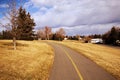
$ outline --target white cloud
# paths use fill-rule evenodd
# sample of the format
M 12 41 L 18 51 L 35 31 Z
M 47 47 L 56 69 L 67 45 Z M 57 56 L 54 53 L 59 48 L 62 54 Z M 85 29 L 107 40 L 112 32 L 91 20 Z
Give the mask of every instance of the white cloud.
M 72 33 L 73 30 L 77 29 L 78 32 L 81 31 L 81 26 L 86 25 L 84 26 L 85 30 L 85 31 L 90 30 L 92 31 L 89 33 L 96 33 L 96 30 L 94 29 L 98 28 L 99 25 L 101 25 L 99 29 L 108 29 L 108 27 L 106 25 L 109 25 L 109 27 L 113 26 L 108 24 L 112 24 L 119 25 L 120 23 L 120 0 L 30 0 L 29 2 L 25 3 L 25 7 L 30 8 L 31 6 L 38 9 L 38 11 L 36 12 L 32 12 L 32 17 L 34 18 L 37 25 L 37 28 L 46 26 L 47 25 L 52 27 L 56 27 L 56 28 L 61 26 L 65 26 L 69 28 L 70 28 L 68 31 Z M 104 30 L 100 30 L 101 33 Z M 94 25 L 94 27 L 90 26 L 93 25 Z M 84 29 L 82 32 L 84 33 Z M 78 26 L 78 28 L 75 27 Z M 118 24 L 115 23 L 117 22 Z M 98 30 L 97 32 L 99 32 Z M 71 29 L 71 31 L 70 30 Z
M 8 8 L 10 6 L 7 4 L 0 4 L 0 8 Z
M 1 19 L 0 17 L 0 31 L 8 29 L 10 29 L 10 27 L 6 26 L 5 25 L 9 23 L 10 23 L 8 19 L 6 17 L 2 17 Z M 3 27 L 3 25 L 4 25 L 4 26 Z
M 8 23 L 9 23 L 9 21 L 6 17 L 2 17 L 1 19 L 0 17 L 0 23 L 4 25 Z

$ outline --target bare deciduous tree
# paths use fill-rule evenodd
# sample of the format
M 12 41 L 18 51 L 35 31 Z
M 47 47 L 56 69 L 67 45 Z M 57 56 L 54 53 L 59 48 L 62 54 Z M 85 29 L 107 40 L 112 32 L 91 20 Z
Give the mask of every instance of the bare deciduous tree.
M 45 33 L 43 29 L 41 29 L 37 31 L 37 34 L 38 38 L 43 39 L 45 39 Z
M 49 40 L 49 37 L 52 32 L 52 29 L 50 27 L 46 26 L 45 25 L 45 29 L 44 32 L 45 30 L 46 40 Z
M 16 49 L 16 44 L 17 30 L 17 17 L 18 11 L 16 7 L 16 1 L 15 0 L 11 0 L 11 4 L 9 4 L 9 9 L 8 13 L 10 18 L 9 18 L 11 26 L 10 24 L 10 26 L 12 30 L 13 41 L 14 49 L 15 51 Z
M 61 28 L 57 31 L 56 32 L 56 37 L 60 38 L 59 39 L 59 40 L 63 40 L 63 39 L 65 36 L 65 32 L 63 28 Z
M 65 36 L 65 32 L 63 28 L 61 28 L 55 33 L 62 35 L 60 36 Z
M 9 22 L 5 24 L 0 23 L 2 26 L 3 27 L 5 27 L 7 29 L 11 29 L 11 32 L 13 39 L 14 50 L 16 50 L 16 43 L 17 29 L 17 18 L 18 12 L 16 2 L 16 0 L 10 0 L 8 6 L 6 13 L 4 13 L 4 16 Z

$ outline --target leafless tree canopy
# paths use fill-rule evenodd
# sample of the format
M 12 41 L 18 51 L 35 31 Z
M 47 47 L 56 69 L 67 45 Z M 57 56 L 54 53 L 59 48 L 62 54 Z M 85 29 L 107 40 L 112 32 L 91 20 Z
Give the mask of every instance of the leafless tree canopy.
M 41 29 L 37 31 L 37 35 L 39 39 L 45 39 L 46 37 L 45 38 L 45 33 L 43 29 Z
M 60 35 L 62 36 L 65 36 L 65 32 L 63 28 L 61 28 L 55 33 Z

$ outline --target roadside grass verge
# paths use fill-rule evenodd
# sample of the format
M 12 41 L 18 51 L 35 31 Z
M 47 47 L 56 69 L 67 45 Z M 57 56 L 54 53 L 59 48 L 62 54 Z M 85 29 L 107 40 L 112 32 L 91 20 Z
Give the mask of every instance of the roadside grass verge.
M 12 41 L 10 40 L 0 40 L 0 80 L 48 80 L 49 74 L 50 69 L 53 62 L 53 50 L 50 46 L 45 43 L 36 41 L 17 41 L 17 50 L 13 50 Z
M 78 41 L 61 41 L 63 42 L 58 42 L 56 43 L 60 43 L 75 50 L 81 54 L 82 54 L 87 57 L 93 61 L 97 64 L 104 68 L 106 70 L 114 76 L 119 80 L 120 80 L 120 48 L 118 48 L 107 46 L 94 44 L 88 43 L 82 43 Z

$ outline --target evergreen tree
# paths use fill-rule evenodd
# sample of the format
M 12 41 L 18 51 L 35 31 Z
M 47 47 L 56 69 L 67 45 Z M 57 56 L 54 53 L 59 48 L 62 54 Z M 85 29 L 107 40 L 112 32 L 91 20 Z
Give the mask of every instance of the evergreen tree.
M 108 38 L 108 43 L 115 44 L 115 43 L 117 39 L 117 32 L 115 27 L 113 27 L 112 26 L 111 31 Z
M 19 34 L 20 32 L 20 37 L 19 35 L 18 39 L 25 40 L 32 40 L 33 38 L 32 37 L 34 33 L 33 30 L 35 25 L 34 21 L 31 17 L 30 13 L 26 13 L 26 10 L 21 7 L 20 7 L 17 20 L 18 22 L 18 26 L 17 29 Z
M 120 32 L 119 28 L 120 30 L 119 26 L 118 28 L 113 26 L 110 31 L 109 31 L 102 36 L 103 39 L 106 44 L 116 44 L 116 41 L 119 40 L 120 40 L 120 34 L 119 36 Z

